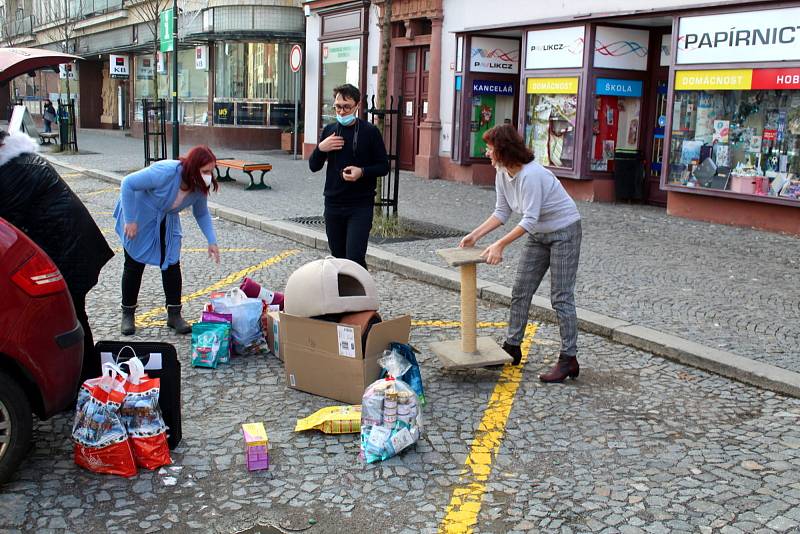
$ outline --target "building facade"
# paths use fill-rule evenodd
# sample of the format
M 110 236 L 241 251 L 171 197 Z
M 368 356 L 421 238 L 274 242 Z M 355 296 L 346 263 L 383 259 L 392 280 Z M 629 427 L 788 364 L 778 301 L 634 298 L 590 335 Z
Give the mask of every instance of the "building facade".
M 576 199 L 606 201 L 633 199 L 666 207 L 669 213 L 698 219 L 800 233 L 800 53 L 800 2 L 747 2 L 739 3 L 656 0 L 637 5 L 617 0 L 606 1 L 600 14 L 595 1 L 583 0 L 548 7 L 545 13 L 529 2 L 511 0 L 490 4 L 468 0 L 392 0 L 389 26 L 382 23 L 385 2 L 339 2 L 331 0 L 310 0 L 306 44 L 309 59 L 306 92 L 306 153 L 329 114 L 330 89 L 348 76 L 372 95 L 385 75 L 389 94 L 403 97 L 400 164 L 420 176 L 489 185 L 495 179 L 480 135 L 490 127 L 507 122 L 519 130 L 539 162 L 553 171 Z M 360 47 L 357 54 L 333 48 L 349 39 Z M 389 42 L 388 65 L 383 65 L 381 46 Z M 385 27 L 391 34 L 387 41 L 381 37 Z M 322 84 L 314 86 L 315 70 Z M 335 62 L 346 56 L 346 67 Z
M 14 82 L 10 96 L 24 101 L 34 114 L 40 114 L 42 98 L 75 100 L 79 126 L 86 128 L 130 129 L 136 136 L 142 133 L 143 99 L 166 98 L 170 103 L 173 90 L 177 89 L 179 103 L 177 112 L 183 141 L 252 149 L 280 147 L 280 133 L 294 122 L 294 100 L 301 90 L 304 75 L 293 73 L 288 65 L 291 46 L 305 42 L 305 19 L 300 0 L 182 0 L 178 2 L 178 51 L 173 51 L 170 42 L 161 43 L 163 37 L 171 33 L 170 17 L 161 14 L 172 7 L 172 1 L 165 0 L 7 0 L 15 4 L 4 10 L 5 27 L 12 28 L 14 45 L 40 47 L 75 53 L 85 59 L 59 73 L 41 72 L 34 78 L 19 77 Z M 178 60 L 177 86 L 173 88 L 172 64 Z M 166 121 L 170 131 L 172 107 L 168 104 Z

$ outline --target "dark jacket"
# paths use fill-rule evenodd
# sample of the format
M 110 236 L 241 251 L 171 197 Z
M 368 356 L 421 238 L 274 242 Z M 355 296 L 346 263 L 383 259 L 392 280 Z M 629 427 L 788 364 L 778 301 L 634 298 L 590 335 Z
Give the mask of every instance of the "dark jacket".
M 357 118 L 357 125 L 345 127 L 335 123 L 325 126 L 320 137 L 320 141 L 335 133 L 344 137 L 344 147 L 340 150 L 326 153 L 315 148 L 309 160 L 309 167 L 312 172 L 320 171 L 327 160 L 326 179 L 324 193 L 326 206 L 339 207 L 372 206 L 374 202 L 377 178 L 386 175 L 389 171 L 389 163 L 384 142 L 378 128 L 366 121 Z M 345 181 L 342 177 L 342 170 L 350 165 L 363 168 L 364 175 L 358 180 L 354 182 Z
M 0 149 L 0 216 L 19 228 L 47 253 L 64 276 L 71 294 L 85 295 L 97 283 L 100 271 L 114 254 L 85 206 L 50 164 L 35 152 L 37 147 L 35 142 L 24 133 L 15 133 L 5 138 Z

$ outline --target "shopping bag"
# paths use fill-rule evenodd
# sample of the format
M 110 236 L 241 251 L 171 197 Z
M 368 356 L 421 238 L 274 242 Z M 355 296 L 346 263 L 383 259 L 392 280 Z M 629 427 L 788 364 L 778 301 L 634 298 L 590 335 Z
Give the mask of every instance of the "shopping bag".
M 237 354 L 245 354 L 251 352 L 257 352 L 265 342 L 260 321 L 263 304 L 259 298 L 249 298 L 238 288 L 233 288 L 222 297 L 211 299 L 215 312 L 232 314 L 232 329 L 231 334 L 233 342 L 233 351 Z
M 402 356 L 409 362 L 410 368 L 399 378 L 405 382 L 415 391 L 419 398 L 420 406 L 424 407 L 426 403 L 422 381 L 420 367 L 416 358 L 414 348 L 407 344 L 392 342 L 390 345 L 390 350 L 398 352 Z M 381 377 L 384 378 L 389 374 L 388 373 L 384 368 Z
M 162 416 L 159 404 L 160 379 L 148 377 L 144 372 L 144 365 L 136 356 L 124 362 L 130 371 L 124 385 L 126 394 L 119 413 L 123 424 L 128 434 L 135 462 L 138 466 L 152 470 L 172 463 L 166 436 L 167 428 Z
M 86 380 L 81 387 L 78 397 L 72 433 L 74 444 L 74 460 L 76 464 L 88 470 L 98 473 L 113 474 L 128 477 L 135 475 L 137 471 L 128 435 L 119 415 L 120 408 L 125 398 L 125 374 L 115 365 L 106 363 L 102 366 L 102 377 Z
M 181 368 L 174 345 L 163 342 L 131 341 L 104 341 L 95 343 L 95 349 L 100 355 L 102 363 L 122 363 L 135 356 L 141 360 L 149 377 L 160 378 L 159 405 L 164 421 L 167 426 L 167 439 L 170 449 L 175 449 L 182 439 Z

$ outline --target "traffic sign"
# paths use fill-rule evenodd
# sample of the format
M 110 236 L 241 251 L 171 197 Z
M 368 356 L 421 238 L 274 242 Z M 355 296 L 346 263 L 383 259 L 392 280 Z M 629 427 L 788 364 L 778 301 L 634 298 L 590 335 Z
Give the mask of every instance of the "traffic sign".
M 294 45 L 290 52 L 290 66 L 292 71 L 296 73 L 300 70 L 302 63 L 302 50 L 300 45 Z

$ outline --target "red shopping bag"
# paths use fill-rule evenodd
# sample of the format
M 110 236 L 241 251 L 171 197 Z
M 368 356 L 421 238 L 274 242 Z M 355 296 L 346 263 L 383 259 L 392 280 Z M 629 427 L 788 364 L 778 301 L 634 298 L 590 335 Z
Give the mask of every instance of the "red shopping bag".
M 144 364 L 135 356 L 123 364 L 128 366 L 129 372 L 127 379 L 124 384 L 126 394 L 120 409 L 120 417 L 128 435 L 136 465 L 148 469 L 153 470 L 172 463 L 166 436 L 167 428 L 165 424 L 158 404 L 160 388 L 160 378 L 149 378 L 144 372 Z
M 104 364 L 102 377 L 86 380 L 79 393 L 72 433 L 74 444 L 74 460 L 76 464 L 88 470 L 99 473 L 112 474 L 128 477 L 135 475 L 137 471 L 127 433 L 119 416 L 119 410 L 125 398 L 125 376 L 116 366 Z

